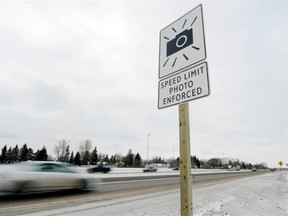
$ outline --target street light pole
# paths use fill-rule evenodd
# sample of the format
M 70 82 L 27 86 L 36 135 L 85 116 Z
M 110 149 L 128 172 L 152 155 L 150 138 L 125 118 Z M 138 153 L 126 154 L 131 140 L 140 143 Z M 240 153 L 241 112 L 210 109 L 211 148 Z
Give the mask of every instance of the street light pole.
M 147 141 L 147 164 L 148 166 L 149 154 L 149 139 L 150 135 L 148 132 Z

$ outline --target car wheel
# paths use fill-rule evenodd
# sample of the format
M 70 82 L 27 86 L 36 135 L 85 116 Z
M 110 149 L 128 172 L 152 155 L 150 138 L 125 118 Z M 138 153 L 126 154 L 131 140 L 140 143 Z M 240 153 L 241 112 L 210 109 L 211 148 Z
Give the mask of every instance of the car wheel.
M 30 192 L 34 190 L 35 190 L 35 184 L 32 184 L 34 183 L 30 181 L 26 181 L 24 182 L 20 182 L 16 188 L 15 193 L 17 194 Z
M 81 181 L 80 179 L 77 187 L 78 190 L 83 191 L 88 191 L 89 190 L 89 186 L 86 180 L 82 179 Z

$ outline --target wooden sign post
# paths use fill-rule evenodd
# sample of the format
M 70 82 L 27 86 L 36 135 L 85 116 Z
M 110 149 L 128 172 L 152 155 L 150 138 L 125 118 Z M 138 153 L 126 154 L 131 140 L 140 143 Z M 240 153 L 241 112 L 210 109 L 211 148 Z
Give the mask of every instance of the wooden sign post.
M 181 216 L 190 216 L 193 214 L 192 199 L 192 184 L 191 167 L 190 144 L 190 139 L 189 116 L 189 105 L 190 104 L 186 103 L 184 104 L 180 104 L 179 107 L 179 124 L 180 146 L 180 176 L 181 210 Z

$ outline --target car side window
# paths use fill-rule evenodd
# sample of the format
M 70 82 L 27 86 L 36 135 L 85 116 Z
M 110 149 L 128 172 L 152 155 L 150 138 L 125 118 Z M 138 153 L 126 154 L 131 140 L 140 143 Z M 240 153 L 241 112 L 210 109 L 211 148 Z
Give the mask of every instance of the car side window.
M 39 168 L 39 171 L 44 172 L 54 172 L 54 168 L 53 165 L 49 164 L 41 164 Z
M 56 164 L 41 164 L 40 167 L 39 171 L 44 172 L 51 172 L 64 173 L 71 172 L 64 166 L 63 166 Z
M 62 166 L 57 164 L 57 166 L 55 163 L 54 168 L 54 172 L 66 173 L 69 172 L 66 168 L 67 167 Z

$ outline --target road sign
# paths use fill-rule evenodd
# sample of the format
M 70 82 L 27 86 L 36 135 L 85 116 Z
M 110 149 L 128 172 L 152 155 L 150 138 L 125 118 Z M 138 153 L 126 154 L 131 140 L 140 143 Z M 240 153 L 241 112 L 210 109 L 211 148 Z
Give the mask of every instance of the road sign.
M 202 5 L 200 5 L 195 8 L 171 24 L 160 31 L 160 44 L 159 67 L 159 78 L 165 77 L 201 61 L 206 58 L 206 52 L 204 35 L 204 31 L 202 9 Z
M 210 92 L 208 78 L 208 69 L 207 64 L 208 63 L 204 62 L 196 66 L 192 67 L 186 69 L 182 72 L 163 79 L 159 81 L 158 86 L 158 107 L 159 109 L 190 101 L 201 97 L 208 96 Z
M 281 161 L 278 162 L 278 163 L 281 168 L 284 163 Z
M 210 92 L 209 88 L 207 63 L 202 61 L 206 58 L 206 53 L 202 9 L 202 4 L 195 8 L 165 28 L 160 31 L 159 73 L 158 76 L 161 79 L 158 84 L 158 107 L 159 109 L 179 104 L 179 126 L 180 156 L 181 160 L 180 169 L 180 186 L 181 216 L 190 216 L 193 214 L 192 193 L 192 186 L 191 165 L 189 115 L 189 104 L 185 102 L 201 97 L 208 96 Z

